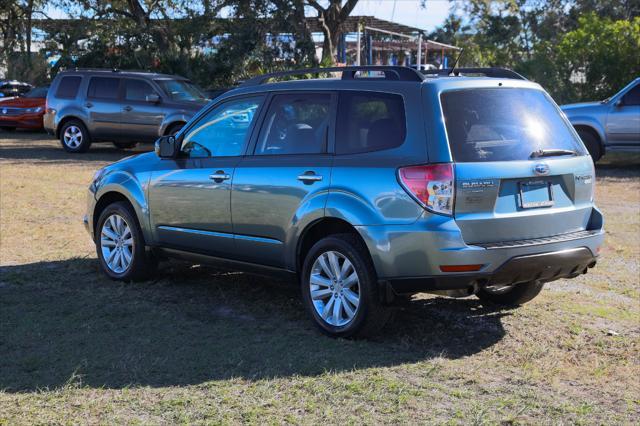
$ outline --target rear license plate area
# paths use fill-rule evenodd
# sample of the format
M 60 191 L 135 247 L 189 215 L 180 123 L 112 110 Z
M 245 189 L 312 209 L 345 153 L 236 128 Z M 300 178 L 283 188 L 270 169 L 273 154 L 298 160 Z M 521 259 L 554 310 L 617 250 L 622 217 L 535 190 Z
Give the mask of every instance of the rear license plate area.
M 520 207 L 523 209 L 537 208 L 554 206 L 553 191 L 551 182 L 543 180 L 531 180 L 529 181 L 523 181 L 518 183 L 519 191 Z

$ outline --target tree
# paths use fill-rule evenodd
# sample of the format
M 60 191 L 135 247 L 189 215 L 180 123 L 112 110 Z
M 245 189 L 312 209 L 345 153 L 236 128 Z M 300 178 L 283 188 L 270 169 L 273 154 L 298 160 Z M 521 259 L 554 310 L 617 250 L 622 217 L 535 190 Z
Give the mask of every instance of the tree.
M 321 25 L 324 37 L 323 45 L 322 62 L 335 63 L 337 58 L 337 48 L 339 39 L 343 31 L 342 26 L 349 16 L 357 4 L 358 0 L 329 0 L 328 6 L 324 7 L 316 0 L 307 0 L 307 3 L 318 12 L 318 18 Z
M 581 99 L 601 99 L 610 96 L 640 74 L 640 17 L 636 17 L 630 20 L 622 19 L 615 21 L 608 18 L 603 18 L 595 13 L 590 13 L 578 18 L 578 27 L 564 36 L 558 46 L 558 58 L 565 80 L 578 80 L 573 83 L 577 90 L 577 96 Z
M 2 35 L 2 48 L 0 51 L 0 63 L 8 68 L 8 75 L 15 76 L 25 73 L 23 75 L 30 75 L 29 69 L 32 64 L 32 42 L 31 38 L 32 30 L 32 21 L 34 16 L 43 16 L 42 8 L 46 2 L 42 0 L 0 0 L 0 31 Z

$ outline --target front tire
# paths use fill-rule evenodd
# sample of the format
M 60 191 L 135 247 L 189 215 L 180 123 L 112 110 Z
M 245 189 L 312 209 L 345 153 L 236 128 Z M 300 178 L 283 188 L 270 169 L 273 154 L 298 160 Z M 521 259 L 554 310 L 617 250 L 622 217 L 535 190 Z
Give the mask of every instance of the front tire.
M 598 161 L 602 156 L 602 150 L 600 142 L 598 138 L 591 132 L 587 130 L 582 129 L 578 129 L 577 132 L 584 144 L 592 158 L 594 163 Z
M 531 281 L 533 282 L 522 283 L 509 286 L 500 286 L 480 288 L 476 294 L 477 297 L 484 302 L 489 302 L 498 305 L 516 307 L 532 300 L 540 293 L 545 284 L 538 281 Z
M 376 273 L 364 244 L 352 234 L 337 234 L 318 241 L 310 250 L 305 259 L 301 279 L 301 286 L 303 301 L 307 310 L 315 325 L 327 335 L 335 337 L 363 337 L 373 335 L 382 329 L 391 316 L 391 311 L 383 306 L 379 298 Z
M 145 242 L 139 224 L 131 207 L 123 202 L 115 202 L 106 207 L 100 215 L 96 227 L 95 240 L 97 255 L 102 269 L 108 277 L 115 280 L 130 281 L 144 280 L 154 273 L 156 265 L 156 261 L 146 250 Z
M 83 123 L 78 120 L 70 120 L 65 123 L 60 130 L 60 141 L 64 150 L 71 153 L 82 153 L 88 151 L 91 144 L 91 141 L 89 133 Z

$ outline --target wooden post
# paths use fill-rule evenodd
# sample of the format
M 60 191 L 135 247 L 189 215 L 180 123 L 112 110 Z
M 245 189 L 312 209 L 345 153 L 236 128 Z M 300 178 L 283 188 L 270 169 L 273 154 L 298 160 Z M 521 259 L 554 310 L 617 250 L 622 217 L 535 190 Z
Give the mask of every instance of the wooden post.
M 422 34 L 421 32 L 418 36 L 417 53 L 417 57 L 416 62 L 417 68 L 419 71 L 421 67 L 422 55 Z

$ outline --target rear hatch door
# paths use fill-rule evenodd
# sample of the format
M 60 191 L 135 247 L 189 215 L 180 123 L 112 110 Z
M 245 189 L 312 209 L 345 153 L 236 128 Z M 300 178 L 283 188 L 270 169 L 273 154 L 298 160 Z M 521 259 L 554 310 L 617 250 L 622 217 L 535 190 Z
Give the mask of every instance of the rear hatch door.
M 479 88 L 443 92 L 441 100 L 451 155 L 455 163 L 456 189 L 454 216 L 466 243 L 477 244 L 535 239 L 586 230 L 592 210 L 594 172 L 591 158 L 555 103 L 542 90 L 526 88 Z

